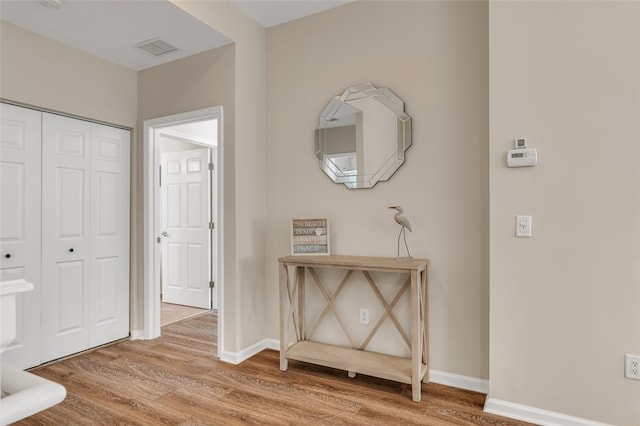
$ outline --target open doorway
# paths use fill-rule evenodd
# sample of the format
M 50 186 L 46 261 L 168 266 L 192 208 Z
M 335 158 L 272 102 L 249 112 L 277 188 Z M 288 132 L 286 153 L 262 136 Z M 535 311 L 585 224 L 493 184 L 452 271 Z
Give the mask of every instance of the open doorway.
M 156 129 L 156 141 L 159 153 L 160 195 L 159 211 L 161 236 L 160 262 L 161 266 L 161 326 L 202 313 L 209 309 L 217 310 L 217 302 L 214 291 L 212 255 L 216 253 L 215 240 L 212 236 L 215 222 L 213 212 L 215 196 L 213 177 L 216 161 L 217 139 L 210 135 L 217 135 L 217 120 L 205 120 Z
M 217 310 L 218 324 L 222 324 L 223 308 L 221 301 L 222 287 L 222 225 L 222 122 L 222 107 L 216 107 L 144 121 L 145 207 L 145 255 L 144 338 L 150 339 L 160 336 L 162 323 L 162 302 L 169 302 L 186 310 L 192 309 Z M 217 336 L 218 349 L 223 336 L 220 330 Z

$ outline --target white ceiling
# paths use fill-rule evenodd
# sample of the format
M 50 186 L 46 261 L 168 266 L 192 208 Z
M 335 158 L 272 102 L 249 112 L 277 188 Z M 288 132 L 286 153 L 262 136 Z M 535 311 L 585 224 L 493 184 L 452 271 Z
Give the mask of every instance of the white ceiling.
M 64 0 L 63 5 L 59 10 L 45 7 L 42 0 L 0 0 L 0 19 L 27 30 L 92 54 L 134 70 L 140 70 L 179 59 L 228 44 L 231 40 L 166 0 Z M 353 0 L 292 0 L 286 1 L 264 0 L 231 0 L 248 16 L 266 28 L 342 5 Z M 158 38 L 178 48 L 178 50 L 156 57 L 135 47 L 142 42 Z

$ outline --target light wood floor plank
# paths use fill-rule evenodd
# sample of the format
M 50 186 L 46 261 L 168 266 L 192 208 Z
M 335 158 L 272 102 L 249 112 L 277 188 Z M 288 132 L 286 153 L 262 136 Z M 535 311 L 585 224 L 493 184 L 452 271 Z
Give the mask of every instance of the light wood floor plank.
M 162 327 L 162 337 L 151 341 L 124 341 L 37 368 L 31 372 L 60 383 L 67 388 L 68 395 L 64 402 L 16 424 L 23 425 L 161 425 L 191 426 L 212 425 L 455 425 L 521 425 L 525 423 L 484 413 L 482 409 L 486 395 L 430 383 L 422 385 L 422 401 L 418 403 L 411 401 L 411 385 L 360 375 L 350 379 L 345 372 L 291 360 L 288 371 L 279 371 L 279 352 L 266 350 L 239 365 L 226 364 L 216 359 L 216 343 L 217 323 L 215 313 L 208 313 Z
M 161 305 L 161 326 L 163 326 L 192 317 L 198 315 L 208 311 L 207 309 L 196 308 L 188 306 L 166 303 L 162 302 Z

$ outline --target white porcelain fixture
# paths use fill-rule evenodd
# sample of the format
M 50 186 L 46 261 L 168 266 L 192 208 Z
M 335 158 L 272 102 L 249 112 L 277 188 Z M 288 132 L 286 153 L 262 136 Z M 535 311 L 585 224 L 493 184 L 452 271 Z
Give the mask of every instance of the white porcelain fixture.
M 66 389 L 61 385 L 27 372 L 19 370 L 7 365 L 3 364 L 0 367 L 2 392 L 9 394 L 0 399 L 0 424 L 4 426 L 37 413 L 53 406 L 63 401 L 66 395 Z
M 22 279 L 0 282 L 0 316 L 1 321 L 0 336 L 0 349 L 15 339 L 16 335 L 16 302 L 17 294 L 22 292 L 34 290 L 33 283 L 27 281 Z
M 0 406 L 0 425 L 7 425 L 46 409 L 62 401 L 66 395 L 66 389 L 61 385 L 2 363 L 0 367 L 0 387 L 1 391 Z M 21 278 L 20 280 L 16 280 L 0 282 L 0 318 L 2 322 L 0 338 L 0 350 L 16 338 L 16 316 L 17 312 L 16 303 L 18 293 L 33 290 L 33 284 Z

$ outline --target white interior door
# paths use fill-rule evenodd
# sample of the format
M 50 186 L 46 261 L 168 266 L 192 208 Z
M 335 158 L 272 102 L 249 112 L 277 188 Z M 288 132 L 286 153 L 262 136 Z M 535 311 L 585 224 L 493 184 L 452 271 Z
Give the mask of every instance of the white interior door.
M 91 128 L 91 236 L 90 334 L 90 348 L 128 336 L 129 332 L 129 262 L 130 166 L 130 131 L 103 125 L 92 123 Z
M 161 189 L 162 269 L 162 300 L 166 302 L 203 308 L 211 308 L 211 292 L 209 287 L 210 257 L 210 176 L 209 168 L 210 154 L 208 148 L 163 154 L 161 160 L 162 172 Z
M 40 326 L 41 256 L 40 252 L 41 212 L 40 190 L 41 180 L 41 112 L 29 109 L 0 103 L 0 281 L 23 279 L 34 283 L 34 290 L 17 295 L 17 323 L 16 338 L 3 349 L 0 357 L 1 361 L 22 369 L 40 364 L 40 345 L 39 334 Z
M 90 213 L 91 123 L 44 112 L 43 116 L 42 163 L 42 200 L 43 208 L 42 231 L 42 313 L 43 317 L 42 330 L 43 362 L 87 349 L 89 345 L 89 295 L 91 257 L 90 248 Z

